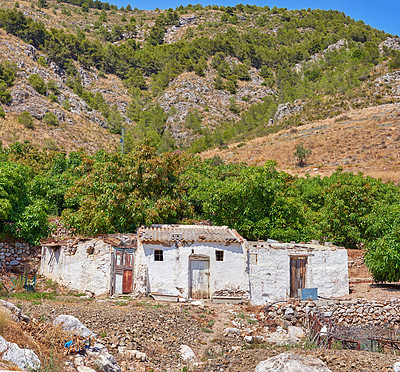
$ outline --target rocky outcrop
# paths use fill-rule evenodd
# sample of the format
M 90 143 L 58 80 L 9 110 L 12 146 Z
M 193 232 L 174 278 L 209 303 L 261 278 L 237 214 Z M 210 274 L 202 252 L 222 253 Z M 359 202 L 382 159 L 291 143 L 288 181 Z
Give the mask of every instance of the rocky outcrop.
M 386 48 L 390 50 L 393 50 L 400 51 L 400 38 L 391 38 L 389 37 L 379 45 L 379 49 L 381 54 L 385 53 L 384 52 L 385 47 Z
M 395 72 L 388 73 L 378 78 L 374 81 L 376 87 L 386 86 L 390 86 L 391 88 L 391 93 L 399 97 L 400 93 L 400 71 L 393 71 Z
M 279 105 L 276 112 L 273 120 L 275 121 L 279 121 L 293 114 L 299 113 L 299 112 L 303 111 L 304 107 L 301 103 L 301 102 L 297 100 L 293 103 L 289 102 L 282 104 Z
M 259 363 L 256 368 L 254 372 L 331 372 L 331 370 L 319 359 L 310 356 L 306 356 L 298 355 L 291 353 L 283 353 L 268 359 Z
M 236 105 L 242 110 L 246 110 L 251 105 L 261 102 L 266 96 L 274 94 L 274 91 L 262 85 L 263 80 L 258 75 L 254 69 L 249 70 L 250 81 L 239 81 L 236 94 L 232 94 L 225 90 L 218 90 L 214 88 L 214 82 L 216 75 L 215 69 L 207 69 L 205 76 L 201 77 L 193 73 L 184 73 L 171 82 L 169 86 L 159 98 L 158 102 L 165 112 L 175 111 L 167 118 L 167 125 L 169 130 L 178 143 L 184 145 L 188 144 L 197 137 L 185 126 L 185 121 L 188 114 L 196 109 L 199 113 L 202 120 L 201 124 L 203 128 L 211 127 L 212 128 L 217 126 L 222 122 L 239 119 L 239 113 L 235 113 L 229 110 L 232 98 L 236 101 Z M 231 60 L 230 63 L 236 63 Z
M 294 68 L 297 73 L 300 73 L 303 67 L 310 63 L 314 63 L 324 59 L 326 54 L 333 51 L 337 51 L 345 47 L 347 47 L 347 41 L 346 39 L 342 39 L 337 42 L 328 46 L 325 50 L 319 53 L 312 55 L 308 61 L 303 61 L 299 63 L 296 64 Z

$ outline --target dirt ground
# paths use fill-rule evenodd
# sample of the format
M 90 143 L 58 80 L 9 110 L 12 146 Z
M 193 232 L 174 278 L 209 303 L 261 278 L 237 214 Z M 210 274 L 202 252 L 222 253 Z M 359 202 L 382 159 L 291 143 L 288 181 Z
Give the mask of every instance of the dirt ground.
M 393 362 L 400 361 L 400 356 L 362 351 L 336 350 L 323 350 L 310 348 L 307 344 L 297 344 L 293 346 L 279 347 L 261 341 L 250 343 L 244 341 L 244 335 L 267 335 L 266 326 L 271 331 L 276 325 L 263 318 L 263 307 L 240 305 L 222 305 L 205 302 L 203 306 L 194 306 L 187 303 L 177 303 L 157 302 L 150 299 L 112 298 L 95 299 L 63 294 L 50 299 L 45 297 L 30 301 L 13 299 L 13 302 L 31 317 L 41 322 L 52 321 L 57 315 L 64 314 L 74 315 L 89 328 L 94 331 L 118 361 L 124 371 L 146 372 L 151 371 L 183 371 L 186 366 L 190 370 L 203 372 L 214 371 L 254 371 L 256 365 L 261 361 L 284 352 L 311 355 L 322 359 L 333 372 L 368 371 L 392 371 Z M 349 272 L 351 293 L 346 299 L 366 298 L 371 299 L 389 299 L 400 296 L 400 287 L 395 285 L 387 286 L 380 286 L 374 283 L 364 263 L 362 250 L 349 250 Z M 122 346 L 145 352 L 148 358 L 146 362 L 124 360 L 117 348 Z M 187 365 L 180 359 L 180 345 L 189 345 L 197 355 L 196 364 Z M 223 331 L 228 327 L 237 327 L 239 322 L 241 334 L 236 336 L 228 335 Z M 64 365 L 60 363 L 60 369 L 65 371 Z

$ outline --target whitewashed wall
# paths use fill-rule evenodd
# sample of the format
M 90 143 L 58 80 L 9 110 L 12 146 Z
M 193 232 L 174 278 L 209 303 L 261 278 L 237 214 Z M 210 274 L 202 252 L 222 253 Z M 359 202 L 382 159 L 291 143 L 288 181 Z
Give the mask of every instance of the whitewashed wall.
M 237 289 L 245 291 L 249 291 L 245 246 L 240 244 L 231 244 L 227 246 L 216 243 L 195 243 L 190 246 L 178 246 L 176 243 L 169 247 L 159 244 L 147 244 L 139 245 L 137 253 L 137 263 L 147 267 L 147 293 L 152 292 L 157 292 L 165 294 L 180 294 L 187 298 L 189 294 L 189 282 L 190 278 L 189 257 L 192 253 L 197 254 L 209 256 L 210 260 L 210 293 L 211 297 L 215 291 L 226 289 Z M 154 261 L 154 249 L 163 249 L 163 261 Z M 224 250 L 224 261 L 216 261 L 215 250 Z
M 262 305 L 268 302 L 284 300 L 290 297 L 290 255 L 307 255 L 306 279 L 305 288 L 318 288 L 318 295 L 327 298 L 343 296 L 349 294 L 348 269 L 348 259 L 346 249 L 316 250 L 308 252 L 304 250 L 268 248 L 249 249 L 249 271 L 251 298 L 251 303 L 255 305 Z M 257 255 L 257 264 L 254 264 L 255 258 L 252 254 Z
M 89 241 L 78 244 L 75 254 L 71 255 L 70 250 L 64 247 L 58 250 L 54 250 L 45 246 L 42 247 L 41 270 L 41 274 L 66 286 L 71 289 L 77 290 L 81 292 L 88 291 L 92 292 L 98 295 L 108 294 L 110 289 L 111 271 L 111 247 L 102 241 L 94 239 Z M 88 254 L 87 249 L 92 246 L 94 249 L 92 254 Z

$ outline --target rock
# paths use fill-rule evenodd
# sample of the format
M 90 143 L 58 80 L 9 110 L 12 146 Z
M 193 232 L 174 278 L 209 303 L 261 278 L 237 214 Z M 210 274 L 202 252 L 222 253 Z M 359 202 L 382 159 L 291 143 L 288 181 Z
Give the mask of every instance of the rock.
M 105 346 L 99 343 L 95 343 L 93 347 L 88 348 L 86 351 L 87 358 L 95 365 L 100 366 L 101 370 L 108 372 L 121 372 L 121 369 L 116 361 L 112 355 L 110 354 Z
M 261 362 L 256 366 L 255 372 L 332 372 L 320 359 L 308 356 L 302 356 L 290 353 L 283 353 L 276 356 Z
M 13 304 L 4 300 L 0 299 L 0 307 L 3 307 L 10 311 L 14 320 L 17 321 L 23 321 L 27 323 L 31 322 L 30 321 L 30 318 L 21 312 L 23 311 L 17 307 Z
M 304 337 L 305 335 L 305 334 L 302 328 L 300 327 L 293 326 L 289 326 L 288 329 L 288 335 L 293 336 L 291 337 L 297 338 L 299 339 Z
M 253 337 L 251 336 L 245 336 L 244 339 L 245 342 L 250 343 L 253 341 Z
M 194 301 L 189 304 L 195 306 L 199 306 L 203 305 L 203 302 L 199 300 L 195 301 Z
M 400 372 L 400 362 L 396 362 L 395 364 L 394 362 L 393 368 L 394 372 Z
M 303 105 L 302 105 L 297 102 L 292 103 L 288 102 L 287 103 L 281 104 L 278 107 L 273 120 L 275 121 L 279 121 L 292 114 L 298 113 L 304 109 Z
M 28 349 L 21 349 L 16 343 L 7 342 L 4 338 L 0 336 L 0 350 L 4 351 L 2 355 L 2 359 L 16 364 L 20 368 L 24 370 L 38 370 L 41 365 L 40 361 L 38 357 L 32 350 Z
M 60 315 L 54 320 L 53 324 L 56 325 L 61 324 L 64 331 L 73 331 L 84 337 L 88 337 L 92 336 L 95 337 L 96 335 L 84 325 L 76 318 L 74 316 L 68 315 Z
M 130 350 L 125 348 L 127 347 L 118 347 L 118 352 L 125 357 L 129 359 L 135 359 L 145 362 L 143 361 L 147 361 L 147 355 L 144 353 L 137 350 Z
M 190 361 L 195 359 L 196 357 L 195 353 L 193 351 L 189 346 L 185 345 L 181 345 L 180 348 L 180 352 L 181 356 L 184 361 Z
M 78 366 L 77 369 L 78 372 L 95 372 L 97 371 L 89 367 L 85 366 Z
M 239 336 L 240 334 L 240 330 L 237 328 L 233 327 L 229 327 L 224 329 L 224 333 L 225 335 L 234 336 Z

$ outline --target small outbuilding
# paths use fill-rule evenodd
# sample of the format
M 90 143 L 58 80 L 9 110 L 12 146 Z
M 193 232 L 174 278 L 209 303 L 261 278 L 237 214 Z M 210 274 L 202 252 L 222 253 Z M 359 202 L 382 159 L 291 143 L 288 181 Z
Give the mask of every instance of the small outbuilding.
M 342 247 L 338 247 L 328 243 L 321 245 L 315 241 L 304 244 L 254 241 L 248 243 L 248 255 L 251 302 L 256 305 L 260 305 L 270 302 L 283 300 L 290 298 L 298 297 L 299 290 L 306 288 L 317 288 L 318 296 L 329 298 L 349 295 L 348 260 L 347 250 Z
M 112 294 L 129 294 L 133 292 L 134 271 L 134 258 L 137 245 L 136 234 L 119 234 L 96 238 L 68 238 L 57 240 L 52 238 L 42 241 L 41 274 L 73 290 L 90 292 L 97 295 Z
M 60 240 L 49 239 L 42 242 L 42 252 L 41 271 L 43 275 L 80 292 L 88 291 L 97 295 L 120 294 L 167 296 L 174 298 L 212 299 L 216 301 L 243 299 L 249 299 L 252 304 L 259 305 L 298 296 L 299 290 L 306 288 L 316 288 L 319 296 L 329 298 L 343 296 L 349 294 L 348 261 L 346 249 L 329 244 L 321 245 L 316 242 L 304 244 L 273 242 L 247 242 L 236 231 L 225 226 L 191 225 L 154 225 L 140 228 L 137 234 L 118 234 L 103 236 L 96 238 L 68 238 Z
M 247 269 L 247 254 L 245 241 L 236 231 L 225 226 L 187 225 L 160 225 L 140 228 L 138 232 L 138 259 L 143 266 L 147 268 L 147 293 L 174 294 L 189 298 L 208 299 L 223 292 L 224 294 L 241 293 L 248 296 L 249 288 Z

